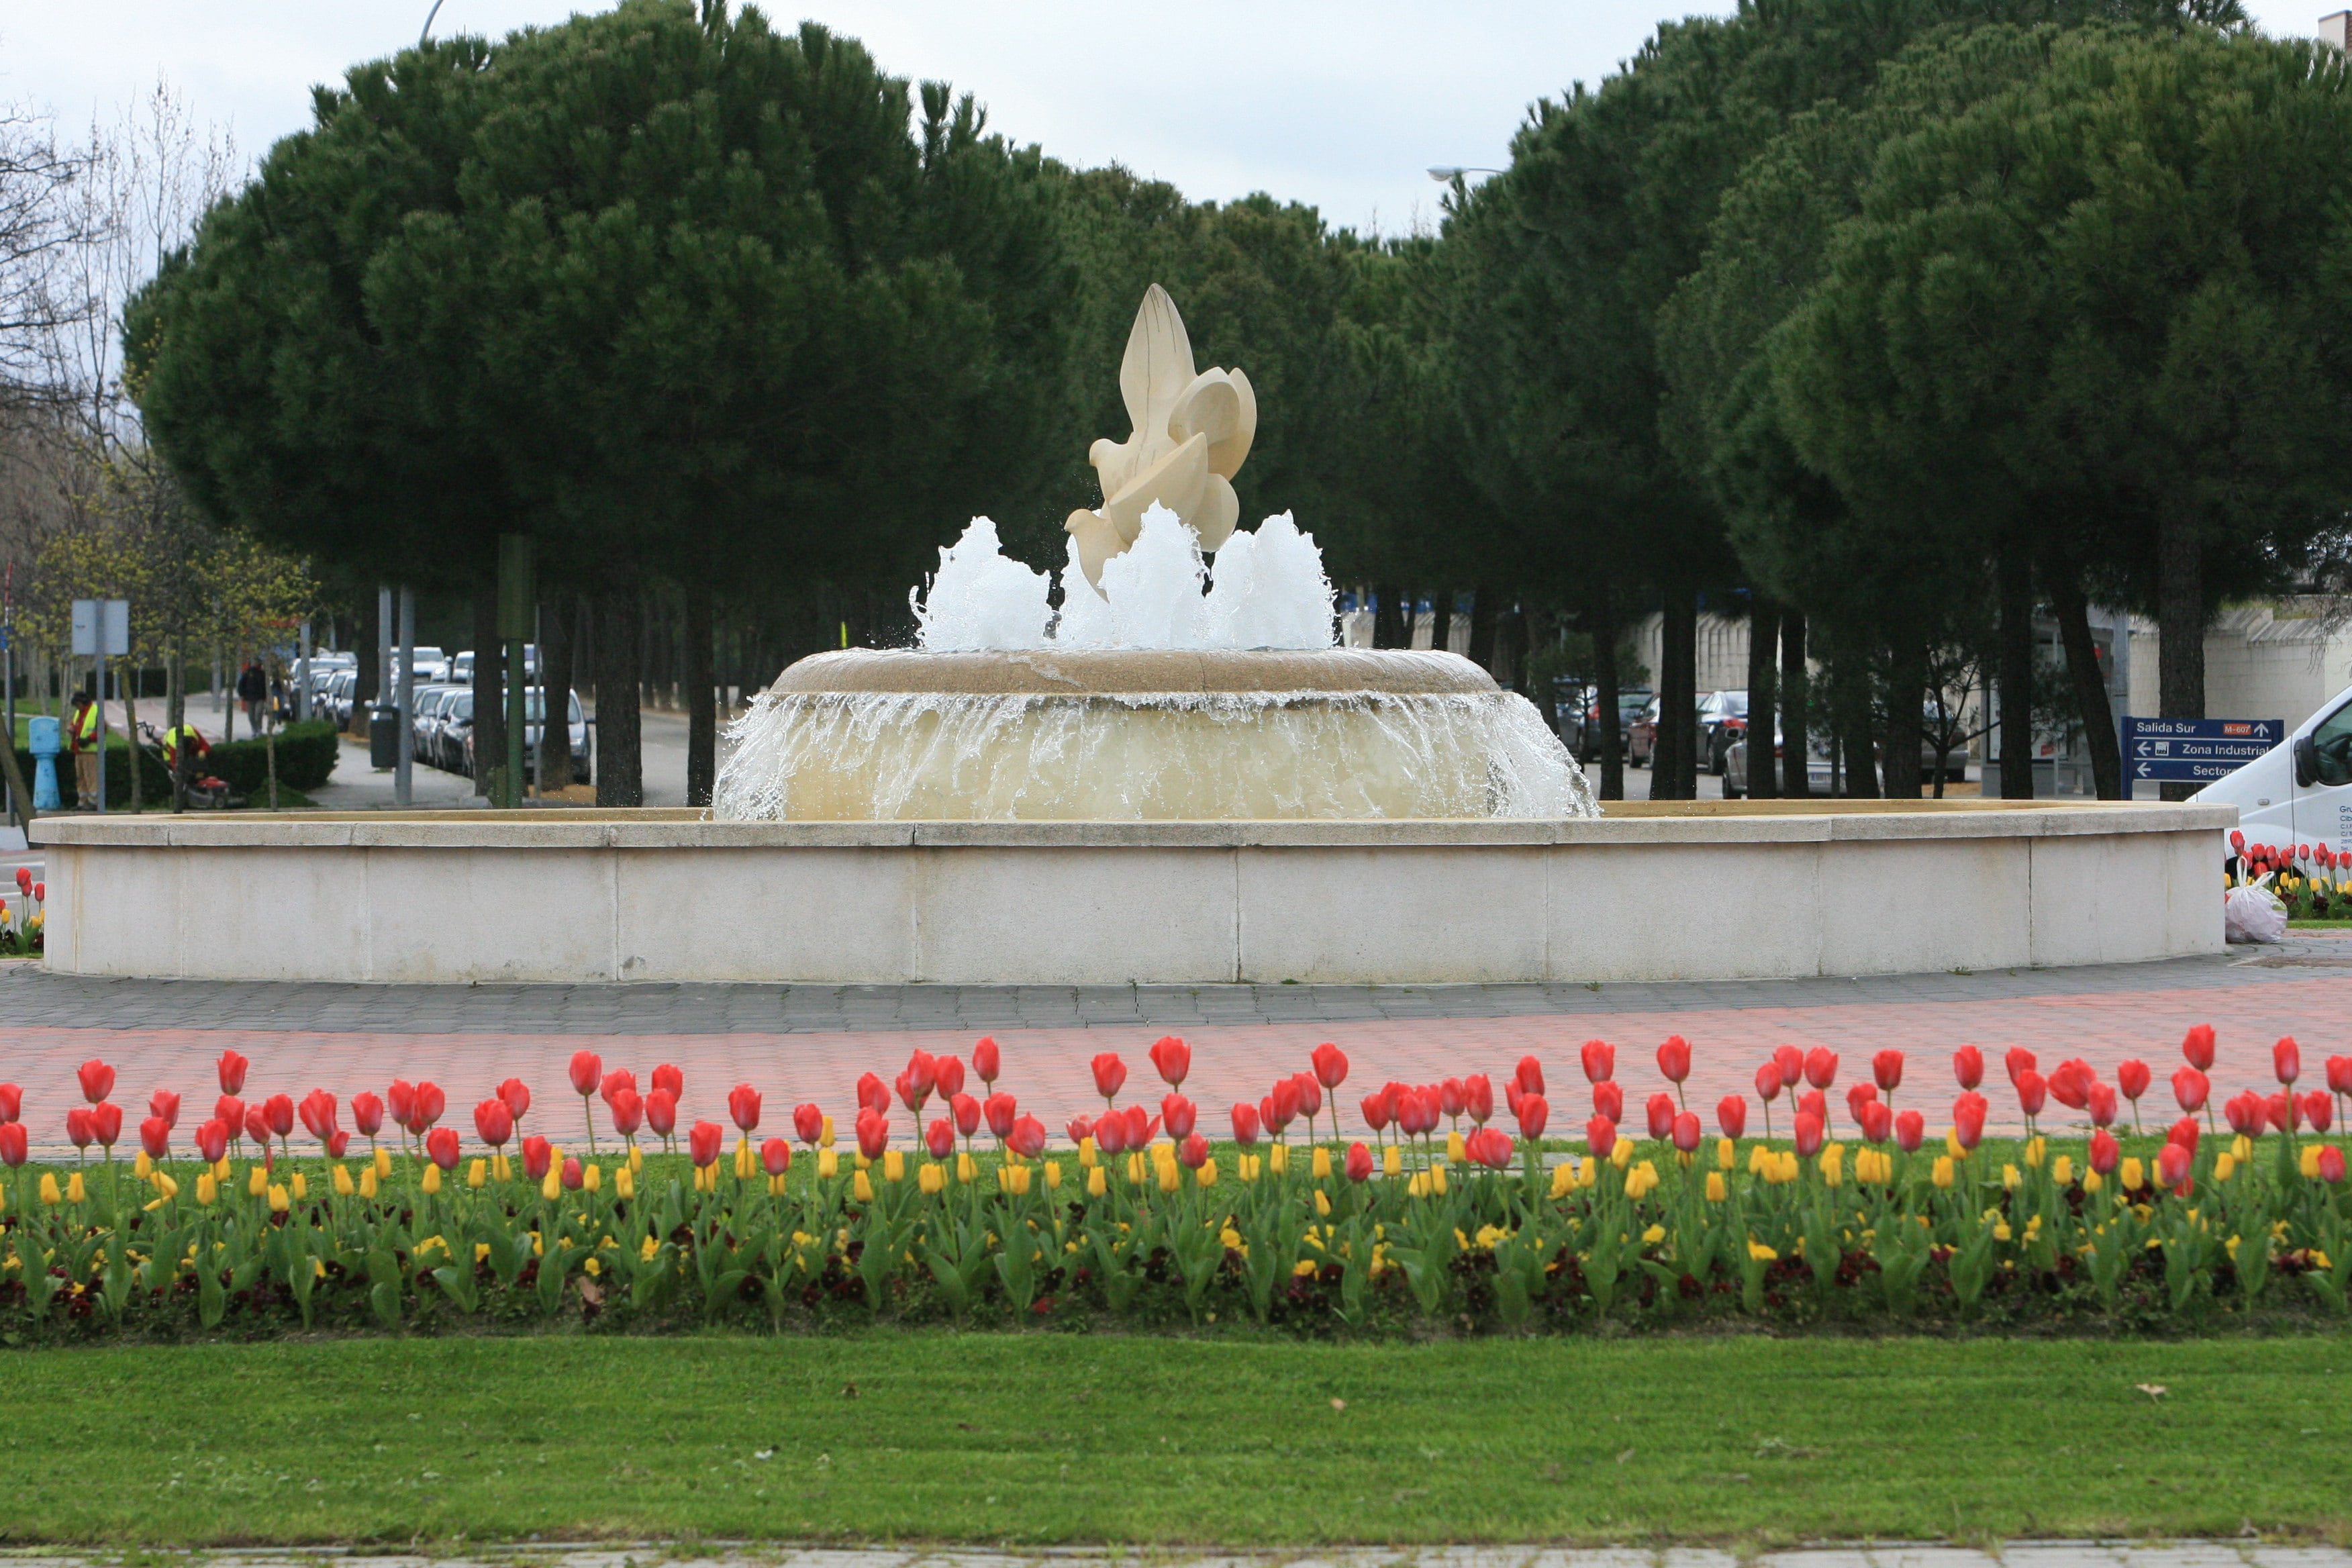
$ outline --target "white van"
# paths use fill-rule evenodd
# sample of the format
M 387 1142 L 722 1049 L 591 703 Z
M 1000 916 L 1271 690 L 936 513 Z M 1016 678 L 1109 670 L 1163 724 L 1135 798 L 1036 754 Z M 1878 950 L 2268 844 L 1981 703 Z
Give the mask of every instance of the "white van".
M 2352 852 L 2352 687 L 2330 700 L 2273 750 L 2200 791 L 2192 799 L 2198 803 L 2238 806 L 2241 828 L 2251 842 L 2278 846 L 2324 843 L 2338 853 Z

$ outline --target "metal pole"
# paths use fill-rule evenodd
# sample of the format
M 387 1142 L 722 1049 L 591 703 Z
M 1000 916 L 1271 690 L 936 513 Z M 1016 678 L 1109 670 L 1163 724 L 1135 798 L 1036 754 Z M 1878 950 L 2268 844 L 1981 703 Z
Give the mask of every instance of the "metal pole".
M 541 694 L 542 719 L 538 757 L 533 760 L 530 775 L 530 795 L 532 799 L 541 799 L 544 794 L 542 771 L 547 740 L 546 729 L 556 721 L 550 709 L 551 696 L 545 684 L 543 666 L 544 655 L 543 617 L 541 606 L 535 596 L 532 605 L 533 647 L 542 667 L 533 671 L 533 677 Z M 569 760 L 568 711 L 561 724 L 567 784 Z
M 377 655 L 378 688 L 372 699 L 373 706 L 379 707 L 387 706 L 394 695 L 392 658 L 395 634 L 394 594 L 389 586 L 379 589 Z
M 13 562 L 5 568 L 5 580 L 0 580 L 0 652 L 5 652 L 6 745 L 13 751 L 16 742 L 16 702 L 13 627 Z M 23 816 L 31 803 L 17 801 L 12 782 L 7 792 L 11 818 Z
M 106 711 L 106 660 L 103 652 L 93 656 L 97 700 L 98 728 L 97 747 L 97 809 L 100 814 L 107 813 L 107 752 L 108 730 Z M 100 626 L 100 647 L 103 647 L 103 623 L 101 611 Z
M 294 718 L 296 721 L 307 721 L 310 715 L 310 676 L 313 634 L 311 621 L 306 618 L 300 626 L 294 705 Z
M 526 535 L 501 536 L 497 630 L 506 648 L 506 721 L 504 776 L 496 804 L 506 808 L 519 808 L 522 802 L 526 691 L 524 652 L 530 631 L 535 595 L 532 581 L 534 565 L 531 538 Z
M 395 804 L 404 810 L 412 805 L 414 681 L 414 597 L 411 590 L 404 585 L 398 592 L 395 703 L 396 723 Z

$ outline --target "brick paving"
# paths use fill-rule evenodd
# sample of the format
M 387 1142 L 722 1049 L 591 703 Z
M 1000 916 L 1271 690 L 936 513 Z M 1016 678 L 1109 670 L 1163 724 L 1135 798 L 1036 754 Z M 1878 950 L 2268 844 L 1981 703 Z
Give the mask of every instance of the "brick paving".
M 1994 1060 L 2012 1044 L 2036 1050 L 2045 1066 L 2079 1054 L 2105 1074 L 2135 1054 L 2158 1067 L 2150 1119 L 2175 1115 L 2165 1083 L 2186 1026 L 2210 1021 L 2221 1034 L 2215 1097 L 2269 1080 L 2269 1044 L 2283 1033 L 2298 1037 L 2313 1079 L 2325 1055 L 2352 1049 L 2352 942 L 2313 935 L 2275 949 L 2157 963 L 1834 980 L 1631 985 L 1068 987 L 690 985 L 369 986 L 85 979 L 0 963 L 0 1079 L 21 1083 L 36 1143 L 57 1147 L 80 1060 L 100 1055 L 118 1068 L 117 1102 L 140 1106 L 154 1087 L 210 1101 L 215 1057 L 232 1046 L 255 1062 L 247 1095 L 324 1088 L 345 1097 L 398 1076 L 440 1082 L 462 1131 L 469 1106 L 510 1074 L 533 1085 L 549 1131 L 578 1136 L 563 1065 L 583 1047 L 640 1074 L 667 1060 L 685 1069 L 683 1117 L 724 1120 L 725 1089 L 745 1080 L 764 1090 L 772 1123 L 803 1099 L 845 1112 L 859 1072 L 894 1073 L 913 1048 L 961 1055 L 985 1031 L 1004 1047 L 1005 1087 L 1054 1127 L 1097 1104 L 1086 1062 L 1097 1051 L 1118 1051 L 1129 1064 L 1129 1093 L 1158 1090 L 1144 1049 L 1162 1032 L 1182 1034 L 1195 1053 L 1187 1091 L 1212 1109 L 1262 1094 L 1270 1077 L 1303 1067 L 1313 1045 L 1329 1038 L 1351 1055 L 1342 1124 L 1360 1131 L 1356 1098 L 1387 1078 L 1421 1081 L 1478 1070 L 1501 1075 L 1527 1052 L 1546 1061 L 1557 1130 L 1574 1128 L 1589 1111 L 1575 1054 L 1588 1037 L 1612 1040 L 1632 1119 L 1646 1095 L 1664 1088 L 1653 1052 L 1668 1033 L 1694 1042 L 1693 1105 L 1748 1089 L 1755 1064 L 1778 1044 L 1825 1045 L 1842 1053 L 1844 1082 L 1865 1071 L 1871 1052 L 1892 1046 L 1910 1053 L 1909 1077 L 1895 1103 L 1920 1105 L 1937 1127 L 1953 1091 L 1948 1052 L 1974 1043 Z M 1991 1074 L 1996 1128 L 2018 1124 L 1997 1065 Z

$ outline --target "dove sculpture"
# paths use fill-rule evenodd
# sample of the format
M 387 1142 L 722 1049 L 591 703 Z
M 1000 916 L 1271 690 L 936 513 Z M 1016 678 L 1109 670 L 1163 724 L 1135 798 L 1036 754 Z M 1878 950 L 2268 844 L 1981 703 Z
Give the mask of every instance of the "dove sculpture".
M 1102 564 L 1135 542 L 1146 510 L 1158 503 L 1194 530 L 1202 551 L 1214 552 L 1231 536 L 1240 510 L 1231 481 L 1249 454 L 1257 420 L 1254 393 L 1244 372 L 1213 367 L 1197 374 L 1186 330 L 1170 295 L 1156 282 L 1147 289 L 1134 322 L 1118 374 L 1120 389 L 1132 428 L 1125 442 L 1097 439 L 1088 452 L 1104 496 L 1099 509 L 1074 510 L 1066 521 L 1087 580 L 1099 592 Z

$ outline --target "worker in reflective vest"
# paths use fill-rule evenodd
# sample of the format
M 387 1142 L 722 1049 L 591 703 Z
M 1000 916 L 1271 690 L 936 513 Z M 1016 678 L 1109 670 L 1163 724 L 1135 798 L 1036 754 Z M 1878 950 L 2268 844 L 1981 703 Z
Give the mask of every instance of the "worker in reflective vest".
M 100 726 L 98 708 L 88 693 L 80 693 L 76 696 L 68 731 L 68 745 L 73 757 L 79 809 L 98 810 Z

